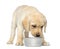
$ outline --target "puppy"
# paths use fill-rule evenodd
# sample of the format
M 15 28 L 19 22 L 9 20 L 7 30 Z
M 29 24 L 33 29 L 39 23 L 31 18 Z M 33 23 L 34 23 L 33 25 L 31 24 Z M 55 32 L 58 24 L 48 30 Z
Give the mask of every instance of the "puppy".
M 40 37 L 44 39 L 42 41 L 44 42 L 41 44 L 46 45 L 47 45 L 47 43 L 44 38 L 43 33 L 42 29 L 43 30 L 44 27 L 44 33 L 46 30 L 47 21 L 45 17 L 42 13 L 41 13 L 35 8 L 31 6 L 23 5 L 24 6 L 20 6 L 14 11 L 13 16 L 11 29 L 11 33 L 9 41 L 6 43 L 11 44 L 12 44 L 15 36 L 16 29 L 17 27 L 17 40 L 16 45 L 21 45 L 22 47 L 23 43 L 23 30 L 25 30 L 24 34 L 27 39 L 29 36 L 29 31 L 31 31 L 31 34 L 35 37 Z

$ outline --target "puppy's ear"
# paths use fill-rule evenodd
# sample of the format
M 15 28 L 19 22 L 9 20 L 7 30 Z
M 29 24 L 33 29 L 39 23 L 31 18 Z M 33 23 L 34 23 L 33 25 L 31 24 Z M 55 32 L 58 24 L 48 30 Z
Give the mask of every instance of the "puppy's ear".
M 44 32 L 46 33 L 47 21 L 46 17 L 42 14 L 43 18 L 44 26 Z
M 24 29 L 28 32 L 30 29 L 30 23 L 27 17 L 22 21 L 22 22 Z
M 47 20 L 44 22 L 44 31 L 46 34 L 46 32 Z

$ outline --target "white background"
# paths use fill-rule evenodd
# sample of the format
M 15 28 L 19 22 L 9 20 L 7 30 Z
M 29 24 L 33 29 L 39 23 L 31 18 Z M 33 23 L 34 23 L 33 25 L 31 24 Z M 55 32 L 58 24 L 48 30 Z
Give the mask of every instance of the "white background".
M 25 49 L 25 48 L 28 49 L 34 49 L 32 48 L 37 49 L 39 48 L 40 49 L 54 49 L 52 48 L 57 49 L 59 49 L 60 47 L 60 1 L 58 0 L 0 0 L 0 49 L 22 49 L 20 48 Z M 10 36 L 11 30 L 10 32 L 11 28 L 11 25 L 12 15 L 15 9 L 19 6 L 21 6 L 22 5 L 30 5 L 35 7 L 46 16 L 48 24 L 47 22 L 47 29 L 45 34 L 44 32 L 44 34 L 46 41 L 50 43 L 50 46 L 34 47 L 30 47 L 20 46 L 15 46 L 15 44 L 11 45 L 7 45 L 6 43 L 8 40 Z M 15 42 L 16 44 L 16 41 Z

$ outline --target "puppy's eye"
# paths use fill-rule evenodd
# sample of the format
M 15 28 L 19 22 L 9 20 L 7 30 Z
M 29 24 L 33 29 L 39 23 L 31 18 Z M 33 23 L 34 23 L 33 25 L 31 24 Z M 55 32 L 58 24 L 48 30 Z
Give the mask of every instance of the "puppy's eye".
M 32 25 L 33 28 L 36 28 L 36 25 Z
M 43 26 L 40 27 L 43 28 Z

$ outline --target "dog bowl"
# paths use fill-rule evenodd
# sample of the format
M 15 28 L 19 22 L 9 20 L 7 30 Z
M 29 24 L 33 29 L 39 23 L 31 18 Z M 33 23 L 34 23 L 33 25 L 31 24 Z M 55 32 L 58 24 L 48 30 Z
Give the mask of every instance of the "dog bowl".
M 42 46 L 42 38 L 38 37 L 28 37 L 30 38 L 25 38 L 24 41 L 24 45 L 30 47 L 37 47 Z

